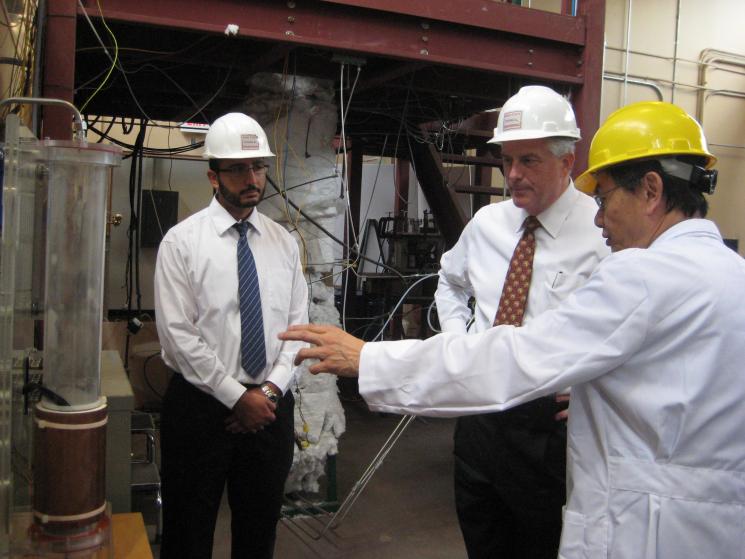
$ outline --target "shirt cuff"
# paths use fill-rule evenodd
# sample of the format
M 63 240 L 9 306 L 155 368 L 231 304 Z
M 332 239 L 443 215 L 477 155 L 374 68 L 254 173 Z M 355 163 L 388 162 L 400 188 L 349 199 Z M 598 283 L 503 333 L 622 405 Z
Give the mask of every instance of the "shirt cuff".
M 442 332 L 463 333 L 467 333 L 466 322 L 460 319 L 454 318 L 441 321 L 441 326 Z
M 231 410 L 246 390 L 246 387 L 244 386 L 234 378 L 226 376 L 214 392 L 215 398 Z
M 265 380 L 273 383 L 281 391 L 283 395 L 286 394 L 294 375 L 293 376 L 294 369 L 284 364 L 279 364 L 274 366 Z

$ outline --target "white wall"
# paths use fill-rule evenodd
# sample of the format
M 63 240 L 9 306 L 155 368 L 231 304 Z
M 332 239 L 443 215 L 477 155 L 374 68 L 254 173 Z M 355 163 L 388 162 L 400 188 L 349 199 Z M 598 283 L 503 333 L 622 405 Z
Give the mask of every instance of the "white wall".
M 178 213 L 179 221 L 208 205 L 212 194 L 212 188 L 206 176 L 208 162 L 200 160 L 145 159 L 143 170 L 143 196 L 146 189 L 179 191 Z M 130 159 L 122 161 L 122 166 L 115 170 L 112 191 L 111 212 L 123 214 L 122 225 L 112 228 L 108 242 L 104 305 L 106 309 L 126 309 L 126 296 L 125 279 L 128 244 L 127 231 L 130 219 L 129 185 Z M 153 275 L 157 248 L 141 248 L 140 253 L 140 274 L 141 306 L 144 309 L 153 309 Z M 136 308 L 134 290 L 132 308 Z
M 712 153 L 718 157 L 719 181 L 716 193 L 710 199 L 710 218 L 716 222 L 725 237 L 740 239 L 740 253 L 745 255 L 745 192 L 741 183 L 745 172 L 745 35 L 741 29 L 745 18 L 745 3 L 741 0 L 715 0 L 708 2 L 693 0 L 607 0 L 606 27 L 605 71 L 617 77 L 647 80 L 660 89 L 663 100 L 677 104 L 702 122 Z M 658 100 L 658 93 L 651 87 L 606 79 L 603 84 L 601 122 L 614 110 L 628 103 L 645 100 Z M 706 66 L 698 62 L 707 48 L 729 52 L 739 65 L 720 63 L 716 66 Z M 700 83 L 700 71 L 706 67 L 706 83 Z M 705 91 L 702 111 L 698 105 L 700 91 Z M 627 48 L 650 56 L 624 52 Z M 678 30 L 677 54 L 675 48 L 676 26 Z M 678 83 L 673 87 L 673 75 Z M 676 16 L 679 12 L 679 26 Z

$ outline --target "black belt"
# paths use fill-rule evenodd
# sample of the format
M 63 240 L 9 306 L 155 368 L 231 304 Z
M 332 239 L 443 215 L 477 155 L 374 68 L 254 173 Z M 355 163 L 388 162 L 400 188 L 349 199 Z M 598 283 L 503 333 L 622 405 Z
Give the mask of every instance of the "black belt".
M 557 402 L 555 393 L 554 395 L 539 398 L 514 407 L 506 410 L 488 415 L 493 416 L 496 422 L 512 425 L 522 425 L 537 430 L 552 430 L 556 428 L 557 422 L 554 415 L 568 408 L 568 401 Z

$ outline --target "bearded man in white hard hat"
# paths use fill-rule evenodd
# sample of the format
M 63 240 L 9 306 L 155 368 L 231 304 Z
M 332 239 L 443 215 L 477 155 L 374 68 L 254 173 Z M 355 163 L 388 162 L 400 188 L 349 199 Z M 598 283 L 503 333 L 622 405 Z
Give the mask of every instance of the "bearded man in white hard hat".
M 225 486 L 231 511 L 232 557 L 272 558 L 285 481 L 292 463 L 294 446 L 293 397 L 289 387 L 295 371 L 292 359 L 302 344 L 278 341 L 276 334 L 290 325 L 307 321 L 307 291 L 296 240 L 283 228 L 259 212 L 256 207 L 263 197 L 268 166 L 266 160 L 273 157 L 265 132 L 253 118 L 241 113 L 228 113 L 215 121 L 206 135 L 204 157 L 210 160 L 207 175 L 215 193 L 210 205 L 171 228 L 160 243 L 155 274 L 155 312 L 163 360 L 174 372 L 163 401 L 161 428 L 162 452 L 163 524 L 161 559 L 211 558 L 215 522 Z
M 438 314 L 444 332 L 465 333 L 472 314 L 468 299 L 475 298 L 471 333 L 482 332 L 497 324 L 522 325 L 554 306 L 585 282 L 600 260 L 609 252 L 592 220 L 597 208 L 591 198 L 574 189 L 570 175 L 574 161 L 575 142 L 581 138 L 569 101 L 546 86 L 526 86 L 503 104 L 491 143 L 501 144 L 504 178 L 512 199 L 488 205 L 477 212 L 466 226 L 456 245 L 442 256 L 436 298 Z M 558 550 L 562 523 L 560 513 L 565 502 L 566 442 L 566 410 L 568 393 L 547 396 L 502 412 L 461 417 L 456 423 L 454 454 L 455 499 L 458 518 L 470 559 L 518 558 L 555 559 Z

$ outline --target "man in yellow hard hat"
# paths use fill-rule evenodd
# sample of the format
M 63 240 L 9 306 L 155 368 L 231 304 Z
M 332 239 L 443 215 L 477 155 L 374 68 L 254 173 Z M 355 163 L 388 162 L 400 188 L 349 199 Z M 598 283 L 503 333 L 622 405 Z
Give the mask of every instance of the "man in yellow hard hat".
M 589 156 L 590 167 L 576 182 L 578 188 L 594 195 L 599 207 L 595 220 L 614 253 L 600 263 L 588 281 L 555 309 L 538 316 L 523 327 L 499 326 L 473 336 L 442 334 L 426 340 L 366 343 L 332 327 L 308 325 L 282 334 L 281 338 L 307 341 L 318 346 L 300 351 L 296 359 L 319 358 L 310 371 L 359 377 L 360 392 L 373 410 L 401 413 L 460 414 L 465 406 L 475 413 L 505 409 L 572 385 L 568 430 L 568 491 L 559 558 L 570 559 L 605 557 L 637 559 L 669 559 L 711 557 L 733 559 L 742 557 L 745 501 L 745 382 L 741 381 L 745 352 L 745 260 L 726 247 L 715 224 L 705 218 L 708 194 L 716 185 L 715 158 L 708 150 L 700 125 L 680 108 L 663 102 L 641 102 L 621 109 L 610 116 L 594 137 Z

